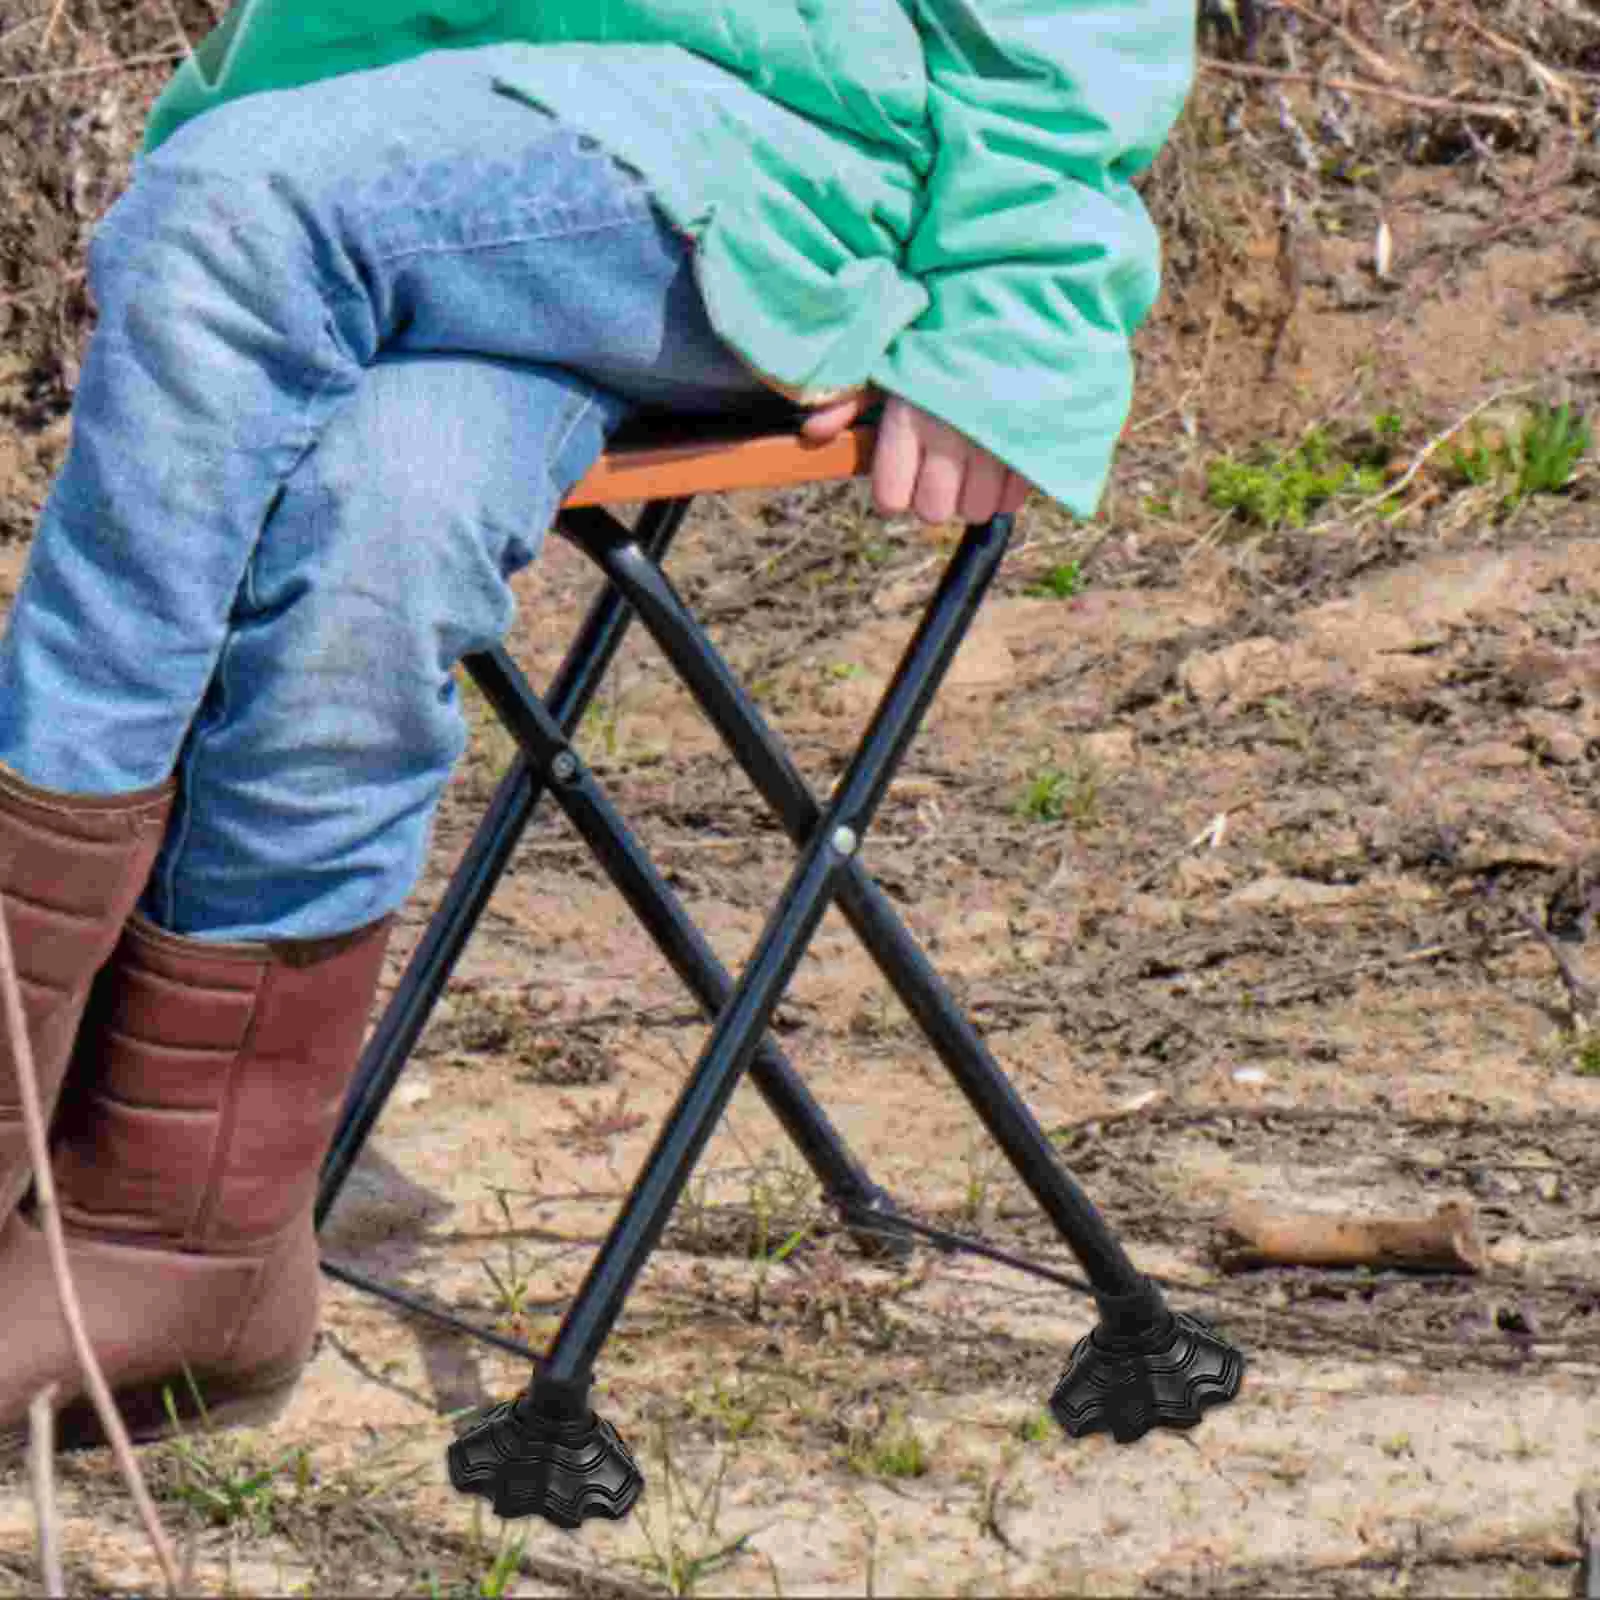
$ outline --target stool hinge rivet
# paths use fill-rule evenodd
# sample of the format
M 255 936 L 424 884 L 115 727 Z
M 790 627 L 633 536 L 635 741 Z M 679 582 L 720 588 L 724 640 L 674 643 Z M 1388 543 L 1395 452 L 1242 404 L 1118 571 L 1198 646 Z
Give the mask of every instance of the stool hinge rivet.
M 568 782 L 577 776 L 579 768 L 578 760 L 573 753 L 564 750 L 556 754 L 551 761 L 549 767 L 552 778 L 559 782 Z
M 854 830 L 844 825 L 835 829 L 831 839 L 832 848 L 841 856 L 852 856 L 858 847 L 858 837 Z

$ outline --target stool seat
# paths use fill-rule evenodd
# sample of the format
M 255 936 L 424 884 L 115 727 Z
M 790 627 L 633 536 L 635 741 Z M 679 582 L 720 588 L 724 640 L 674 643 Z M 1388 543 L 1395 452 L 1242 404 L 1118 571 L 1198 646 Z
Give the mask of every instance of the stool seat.
M 852 478 L 870 470 L 876 433 L 875 422 L 860 422 L 823 444 L 807 439 L 798 432 L 802 414 L 791 412 L 781 416 L 698 419 L 638 417 L 619 429 L 602 456 L 563 501 L 566 508 L 680 499 L 702 494 L 798 485 Z

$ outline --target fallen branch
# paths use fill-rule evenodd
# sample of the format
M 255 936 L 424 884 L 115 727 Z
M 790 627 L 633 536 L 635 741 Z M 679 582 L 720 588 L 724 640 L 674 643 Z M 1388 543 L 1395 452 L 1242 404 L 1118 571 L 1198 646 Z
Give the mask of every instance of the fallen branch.
M 1512 125 L 1519 124 L 1527 113 L 1522 108 L 1502 103 L 1461 100 L 1423 94 L 1365 80 L 1326 76 L 1311 72 L 1263 67 L 1244 63 L 1205 59 L 1202 68 L 1211 73 L 1270 81 L 1298 83 L 1313 87 L 1390 99 L 1425 110 L 1449 111 Z
M 1415 1268 L 1475 1273 L 1483 1268 L 1484 1249 L 1476 1234 L 1473 1209 L 1463 1201 L 1443 1203 L 1430 1218 L 1357 1218 L 1327 1214 L 1270 1212 L 1252 1203 L 1240 1203 L 1223 1219 L 1221 1236 L 1214 1248 L 1215 1259 L 1225 1271 L 1239 1271 L 1267 1265 L 1349 1268 L 1354 1267 Z
M 93 1350 L 73 1282 L 56 1195 L 37 1078 L 4 903 L 0 897 L 0 990 L 34 1179 L 37 1220 L 45 1238 L 61 1309 L 95 1410 L 163 1574 L 168 1594 L 176 1597 L 182 1588 L 178 1564 L 131 1447 L 127 1432 Z

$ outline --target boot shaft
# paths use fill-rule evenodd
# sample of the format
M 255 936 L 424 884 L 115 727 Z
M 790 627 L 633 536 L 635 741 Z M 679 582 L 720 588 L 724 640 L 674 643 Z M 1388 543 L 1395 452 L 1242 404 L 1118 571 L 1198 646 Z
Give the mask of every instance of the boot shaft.
M 310 1207 L 320 1167 L 359 1050 L 384 959 L 389 920 L 342 938 L 296 944 L 218 945 L 167 934 L 135 916 L 92 1002 L 81 1037 L 83 1089 L 63 1113 L 53 1165 L 63 1216 L 75 1234 L 205 1253 L 249 1252 L 278 1236 Z
M 312 1211 L 317 1176 L 358 1054 L 386 950 L 388 920 L 346 938 L 294 945 L 215 945 L 166 934 L 135 915 L 101 980 L 83 1027 L 52 1163 L 67 1231 L 69 1260 L 90 1335 L 118 1403 L 138 1437 L 163 1432 L 167 1391 L 180 1407 L 195 1388 L 214 1422 L 284 1400 L 313 1349 L 320 1283 Z M 53 1386 L 66 1410 L 62 1437 L 87 1424 L 79 1365 L 54 1302 L 49 1252 L 34 1219 L 20 1211 L 0 1228 L 0 1283 L 17 1302 L 0 1343 L 0 1440 L 23 1426 L 32 1396 Z
M 21 989 L 40 1101 L 48 1118 L 54 1106 L 90 985 L 111 951 L 144 886 L 159 848 L 175 790 L 172 783 L 124 796 L 86 797 L 41 790 L 0 766 L 0 895 Z M 20 1111 L 21 1094 L 8 1032 L 0 1027 L 0 1224 L 32 1179 Z

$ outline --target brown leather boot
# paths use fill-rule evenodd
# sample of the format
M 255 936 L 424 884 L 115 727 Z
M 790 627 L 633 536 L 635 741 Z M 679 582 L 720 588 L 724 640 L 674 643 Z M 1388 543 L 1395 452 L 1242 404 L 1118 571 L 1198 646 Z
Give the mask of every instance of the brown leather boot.
M 73 1271 L 94 1347 L 134 1437 L 153 1438 L 167 1428 L 163 1388 L 184 1413 L 195 1396 L 216 1422 L 261 1421 L 282 1407 L 312 1350 L 320 1281 L 312 1211 L 319 1171 L 361 1044 L 384 958 L 389 919 L 342 938 L 281 945 L 211 945 L 168 934 L 135 915 L 99 988 L 83 1030 L 79 1067 L 89 1080 L 80 1096 L 75 1078 L 52 1161 Z M 0 1433 L 15 1437 L 32 1396 L 49 1382 L 59 1386 L 63 1443 L 83 1443 L 97 1435 L 57 1301 L 42 1236 L 31 1217 L 19 1211 L 0 1233 Z
M 53 1111 L 92 980 L 111 952 L 149 876 L 172 804 L 174 784 L 116 797 L 82 797 L 38 789 L 0 766 L 0 892 L 21 983 L 41 1101 L 47 1121 Z M 8 1033 L 0 1026 L 0 1224 L 9 1216 L 32 1179 L 21 1112 L 21 1099 Z

